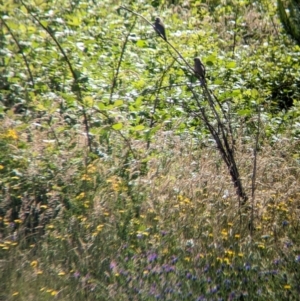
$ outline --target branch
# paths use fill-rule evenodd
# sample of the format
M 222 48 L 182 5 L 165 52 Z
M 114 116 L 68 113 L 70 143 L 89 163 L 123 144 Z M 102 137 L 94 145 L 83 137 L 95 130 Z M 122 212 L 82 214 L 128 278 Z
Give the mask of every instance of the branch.
M 92 147 L 91 138 L 89 134 L 89 128 L 88 119 L 82 99 L 81 91 L 80 87 L 78 83 L 78 78 L 76 72 L 75 72 L 69 59 L 64 50 L 60 44 L 51 30 L 47 27 L 43 25 L 37 17 L 32 14 L 30 8 L 21 0 L 21 2 L 35 21 L 48 33 L 55 43 L 59 49 L 63 56 L 68 66 L 73 78 L 76 89 L 76 93 L 78 101 L 80 102 L 82 106 L 82 110 L 85 128 L 89 150 L 92 151 Z
M 201 103 L 200 102 L 198 97 L 191 86 L 189 84 L 188 86 L 194 97 L 197 103 L 200 115 L 196 113 L 201 119 L 204 123 L 210 132 L 214 139 L 221 154 L 223 160 L 227 166 L 237 193 L 238 197 L 242 198 L 242 204 L 246 203 L 248 198 L 243 188 L 239 174 L 239 172 L 234 156 L 234 144 L 230 145 L 224 122 L 222 122 L 220 115 L 216 109 L 216 102 L 218 103 L 221 109 L 223 115 L 227 121 L 225 112 L 220 102 L 218 102 L 217 97 L 213 98 L 213 93 L 211 93 L 204 78 L 197 77 L 203 90 L 203 95 L 208 101 L 209 107 L 214 117 L 217 122 L 217 129 L 211 124 L 210 119 Z M 160 36 L 177 54 L 181 58 L 188 68 L 191 73 L 195 76 L 195 71 L 183 57 L 175 47 L 168 41 L 167 42 L 161 34 Z M 144 20 L 156 31 L 154 25 L 141 15 L 129 9 L 124 6 L 120 6 L 120 8 L 132 13 L 133 14 L 140 17 Z M 231 128 L 229 130 L 232 134 Z M 220 130 L 221 134 L 217 131 Z M 176 62 L 178 60 L 175 58 Z
M 253 153 L 254 157 L 253 162 L 252 183 L 251 187 L 252 189 L 252 197 L 251 212 L 250 231 L 252 237 L 254 227 L 253 222 L 254 224 L 254 203 L 256 186 L 256 182 L 257 162 L 257 152 L 259 140 L 260 132 L 260 119 L 261 115 L 260 114 L 260 108 L 258 108 L 258 118 L 257 131 L 256 135 L 254 148 Z
M 160 34 L 159 36 L 178 54 L 178 55 L 184 62 L 188 67 L 192 73 L 193 74 L 194 74 L 194 70 L 192 66 L 190 66 L 190 65 L 179 52 L 168 40 L 166 41 Z M 141 18 L 149 24 L 153 29 L 156 32 L 154 25 L 144 17 L 141 15 L 133 11 L 122 5 L 121 4 L 120 8 L 132 13 L 133 14 L 140 17 Z
M 7 24 L 2 17 L 0 17 L 2 22 L 7 29 L 10 34 L 18 47 L 21 54 L 25 63 L 27 70 L 28 71 L 32 86 L 34 89 L 34 81 L 33 76 L 30 69 L 27 59 L 23 51 L 21 46 L 16 38 L 10 28 Z
M 128 39 L 136 23 L 137 18 L 136 18 L 128 32 L 128 33 L 126 36 L 125 41 L 123 44 L 120 57 L 118 63 L 115 75 L 114 76 L 112 85 L 111 89 L 110 98 L 109 102 L 112 103 L 112 95 L 113 97 L 114 90 L 116 86 L 117 80 L 120 70 L 121 65 L 125 51 L 128 41 Z

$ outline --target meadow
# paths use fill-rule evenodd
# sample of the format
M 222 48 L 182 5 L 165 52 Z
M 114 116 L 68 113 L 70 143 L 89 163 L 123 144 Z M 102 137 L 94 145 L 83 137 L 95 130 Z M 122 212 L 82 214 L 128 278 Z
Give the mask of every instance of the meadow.
M 299 154 L 300 122 L 299 99 L 300 91 L 299 46 L 285 33 L 278 16 L 275 1 L 218 1 L 121 1 L 9 1 L 0 4 L 0 69 L 0 301 L 89 300 L 193 300 L 300 300 L 300 158 Z M 206 82 L 197 79 L 191 68 L 194 57 L 200 57 L 206 68 Z M 157 34 L 151 25 L 157 16 L 161 17 L 166 27 L 167 41 Z

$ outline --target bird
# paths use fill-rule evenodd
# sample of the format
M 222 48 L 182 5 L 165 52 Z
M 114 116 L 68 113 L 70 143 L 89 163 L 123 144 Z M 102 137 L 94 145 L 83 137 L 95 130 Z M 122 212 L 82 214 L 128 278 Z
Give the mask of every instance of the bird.
M 205 83 L 205 78 L 206 72 L 205 67 L 201 61 L 199 57 L 195 57 L 197 58 L 194 58 L 194 70 L 195 74 L 198 78 L 203 80 Z
M 165 30 L 165 27 L 163 23 L 159 17 L 157 17 L 154 24 L 153 25 L 157 33 L 166 41 L 167 41 Z

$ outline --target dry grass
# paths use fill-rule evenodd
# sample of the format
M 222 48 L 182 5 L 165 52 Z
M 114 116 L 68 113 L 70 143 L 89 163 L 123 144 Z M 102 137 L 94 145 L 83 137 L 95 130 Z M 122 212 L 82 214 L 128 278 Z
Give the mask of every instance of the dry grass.
M 201 141 L 192 134 L 175 135 L 174 130 L 157 132 L 148 149 L 145 141 L 134 139 L 126 131 L 130 124 L 119 111 L 115 114 L 123 123 L 124 127 L 120 132 L 109 130 L 110 125 L 104 123 L 93 128 L 95 132 L 93 147 L 100 152 L 92 155 L 88 150 L 85 131 L 80 120 L 68 120 L 67 116 L 58 113 L 58 100 L 47 114 L 32 118 L 30 124 L 9 112 L 1 124 L 0 136 L 6 144 L 5 162 L 0 164 L 4 174 L 0 224 L 0 300 L 106 300 L 248 300 L 298 300 L 300 289 L 296 265 L 300 263 L 299 242 L 300 189 L 299 142 L 287 131 L 274 143 L 267 138 L 262 125 L 258 151 L 254 199 L 252 198 L 253 156 L 254 138 L 242 137 L 247 124 L 240 123 L 240 135 L 236 139 L 235 155 L 243 185 L 249 198 L 248 204 L 241 207 L 228 171 L 214 143 L 206 137 Z M 254 5 L 242 8 L 236 45 L 250 44 L 254 47 L 277 32 L 277 25 L 272 25 Z M 202 28 L 206 23 L 225 41 L 223 51 L 233 37 L 235 14 L 225 14 L 217 19 L 207 13 L 209 8 L 201 5 L 203 20 L 190 18 L 188 5 L 177 11 L 190 26 Z M 105 128 L 109 138 L 101 140 Z M 248 225 L 253 219 L 254 228 L 251 232 Z
M 8 294 L 19 293 L 14 299 L 19 300 L 34 300 L 29 296 L 38 294 L 41 299 L 48 300 L 52 296 L 80 300 L 84 291 L 89 301 L 95 298 L 94 291 L 101 296 L 109 294 L 111 299 L 129 295 L 113 274 L 119 275 L 124 270 L 137 276 L 133 286 L 140 285 L 147 291 L 150 284 L 140 274 L 147 266 L 147 259 L 152 253 L 160 258 L 156 266 L 152 266 L 153 273 L 163 269 L 174 256 L 180 258 L 176 267 L 177 271 L 188 269 L 200 278 L 202 272 L 193 265 L 200 258 L 206 258 L 207 264 L 218 266 L 218 261 L 246 265 L 254 253 L 266 267 L 276 260 L 294 259 L 297 250 L 288 246 L 298 243 L 298 236 L 300 207 L 299 194 L 299 166 L 292 154 L 297 153 L 298 142 L 290 137 L 283 138 L 271 146 L 266 139 L 261 141 L 257 161 L 255 199 L 251 199 L 251 181 L 253 173 L 253 143 L 237 139 L 235 154 L 243 184 L 250 200 L 244 208 L 240 206 L 228 171 L 213 143 L 206 141 L 199 141 L 190 135 L 176 136 L 172 132 L 158 131 L 148 150 L 144 142 L 128 139 L 125 143 L 118 131 L 110 135 L 112 154 L 91 160 L 86 166 L 86 144 L 81 131 L 75 131 L 67 137 L 59 131 L 60 121 L 52 127 L 44 130 L 35 127 L 30 130 L 31 141 L 25 150 L 13 148 L 15 152 L 29 159 L 26 180 L 35 184 L 35 188 L 22 196 L 21 206 L 24 217 L 13 234 L 9 229 L 12 212 L 4 218 L 4 236 L 2 240 L 2 259 L 5 252 L 10 252 L 6 263 L 1 262 L 1 267 L 13 285 L 2 287 Z M 38 212 L 40 224 L 28 234 L 23 228 L 29 226 L 26 217 L 26 209 L 33 215 Z M 28 281 L 39 285 L 30 287 L 19 283 L 18 272 Z M 56 140 L 66 142 L 60 145 L 55 142 L 48 143 L 55 129 Z M 127 266 L 126 259 L 132 251 L 134 255 L 132 265 Z M 119 268 L 111 271 L 108 262 L 116 262 Z M 249 229 L 249 223 L 253 217 L 255 229 L 252 234 Z M 164 278 L 165 283 L 175 283 L 179 274 L 173 279 Z M 20 134 L 18 139 L 26 141 L 28 136 Z M 14 236 L 19 238 L 19 247 L 14 244 Z M 282 272 L 294 277 L 285 267 Z M 66 139 L 75 144 L 71 149 Z M 73 278 L 80 272 L 79 282 Z M 107 288 L 97 282 L 107 283 Z M 22 238 L 26 233 L 30 240 Z M 22 262 L 21 266 L 17 268 L 17 262 Z M 45 231 L 39 230 L 45 225 Z M 27 247 L 32 244 L 32 251 Z M 251 217 L 252 204 L 254 212 Z M 12 193 L 9 200 L 15 197 Z M 128 244 L 131 251 L 126 250 Z M 54 213 L 59 209 L 59 215 Z

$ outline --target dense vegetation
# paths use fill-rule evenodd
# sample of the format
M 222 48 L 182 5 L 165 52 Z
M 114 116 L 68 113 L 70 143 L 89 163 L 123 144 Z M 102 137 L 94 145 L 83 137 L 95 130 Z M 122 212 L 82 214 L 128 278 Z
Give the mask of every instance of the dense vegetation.
M 300 124 L 299 97 L 300 93 L 299 48 L 281 26 L 274 1 L 203 0 L 199 1 L 85 1 L 9 1 L 0 1 L 0 176 L 0 300 L 299 300 L 300 288 L 300 161 L 299 152 Z M 199 82 L 191 69 L 194 57 L 200 57 L 206 67 L 206 84 Z M 168 42 L 163 40 L 150 26 L 159 15 L 165 23 Z M 242 192 L 237 185 L 237 179 L 241 184 Z

